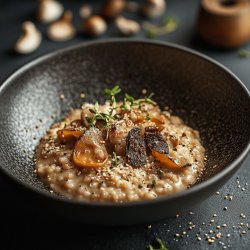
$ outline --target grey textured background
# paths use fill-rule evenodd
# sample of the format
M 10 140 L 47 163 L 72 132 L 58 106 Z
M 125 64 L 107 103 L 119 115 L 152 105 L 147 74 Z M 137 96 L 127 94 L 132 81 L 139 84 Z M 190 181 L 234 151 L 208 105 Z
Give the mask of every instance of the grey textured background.
M 170 249 L 223 249 L 223 245 L 231 249 L 250 249 L 250 230 L 244 226 L 239 228 L 240 223 L 250 224 L 250 197 L 249 193 L 250 177 L 250 157 L 248 156 L 241 169 L 220 191 L 219 195 L 215 195 L 201 204 L 197 204 L 192 210 L 193 214 L 181 214 L 179 218 L 171 218 L 152 224 L 150 228 L 146 225 L 113 228 L 89 226 L 69 221 L 52 214 L 48 208 L 38 207 L 26 192 L 9 181 L 4 176 L 0 176 L 0 193 L 1 227 L 4 231 L 0 244 L 7 243 L 7 249 L 22 249 L 26 248 L 41 249 L 123 249 L 143 249 L 157 237 L 165 241 Z M 25 20 L 34 20 L 35 1 L 0 1 L 0 83 L 11 73 L 27 62 L 43 54 L 68 45 L 83 42 L 87 39 L 79 35 L 71 41 L 63 43 L 54 43 L 44 37 L 42 45 L 35 53 L 27 56 L 20 56 L 12 52 L 12 46 L 19 34 L 21 22 Z M 212 57 L 231 69 L 246 85 L 250 90 L 250 58 L 246 59 L 239 58 L 237 50 L 221 51 L 208 47 L 195 37 L 194 27 L 196 15 L 199 5 L 199 0 L 168 0 L 168 6 L 167 15 L 175 16 L 179 22 L 178 30 L 159 39 L 191 47 Z M 220 231 L 223 235 L 222 239 L 218 239 L 210 246 L 205 239 L 204 233 L 209 234 L 209 230 Z M 76 11 L 81 1 L 66 1 L 65 5 Z M 111 26 L 106 37 L 117 37 L 116 32 Z M 173 235 L 187 231 L 187 235 L 177 239 Z M 228 201 L 223 198 L 229 193 L 233 195 L 233 201 Z M 191 220 L 196 226 L 193 230 L 188 230 L 188 224 Z M 226 223 L 227 227 L 217 230 L 216 226 Z M 200 231 L 202 240 L 197 242 L 196 234 Z M 79 28 L 79 19 L 75 18 L 74 21 Z M 44 33 L 46 26 L 38 25 Z M 240 218 L 241 213 L 245 214 L 247 218 Z M 243 47 L 250 49 L 250 43 Z M 211 219 L 215 219 L 215 223 L 210 223 Z M 243 230 L 247 234 L 240 235 Z M 229 207 L 225 212 L 224 207 Z M 143 32 L 139 35 L 143 37 Z M 246 188 L 243 192 L 242 187 Z M 217 217 L 212 216 L 216 213 Z M 248 181 L 249 185 L 245 185 Z M 230 233 L 230 237 L 226 237 Z M 98 5 L 97 1 L 94 1 Z

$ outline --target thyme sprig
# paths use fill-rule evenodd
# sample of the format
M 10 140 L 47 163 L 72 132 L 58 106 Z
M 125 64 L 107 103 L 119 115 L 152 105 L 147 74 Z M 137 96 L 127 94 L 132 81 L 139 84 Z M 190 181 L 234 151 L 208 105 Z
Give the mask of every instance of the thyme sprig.
M 159 36 L 161 36 L 172 32 L 176 30 L 178 25 L 178 24 L 175 18 L 173 17 L 168 16 L 166 17 L 165 17 L 161 25 L 157 25 L 150 22 L 145 22 L 143 23 L 143 27 L 146 32 L 146 37 L 149 38 L 153 39 Z
M 146 112 L 146 120 L 149 121 L 151 120 L 150 116 L 148 112 Z
M 149 245 L 149 250 L 170 250 L 166 247 L 165 243 L 161 240 L 162 239 L 156 238 L 156 241 L 158 244 L 159 245 L 158 248 L 156 248 L 151 245 Z
M 152 98 L 154 95 L 154 93 L 150 93 L 148 97 L 147 95 L 144 99 L 145 102 L 151 104 L 155 104 L 155 103 L 152 99 Z
M 111 118 L 112 120 L 113 118 L 110 113 L 106 113 L 100 112 L 99 108 L 99 104 L 97 101 L 93 109 L 91 107 L 89 110 L 93 115 L 92 117 L 88 118 L 88 121 L 90 126 L 94 126 L 96 124 L 97 120 L 103 121 L 104 123 L 103 127 L 108 128 L 108 126 L 110 122 Z
M 116 100 L 115 96 L 119 93 L 121 92 L 121 90 L 119 86 L 117 85 L 115 86 L 111 89 L 106 88 L 104 91 L 107 96 L 111 98 L 111 104 L 112 106 L 115 102 L 116 104 Z
M 244 49 L 240 49 L 239 52 L 238 51 L 240 57 L 242 58 L 246 58 L 250 57 L 250 50 Z
M 116 114 L 116 110 L 119 108 L 122 110 L 130 110 L 135 107 L 139 109 L 141 109 L 143 103 L 153 104 L 153 105 L 157 104 L 152 100 L 154 93 L 152 93 L 145 97 L 141 99 L 136 99 L 128 94 L 127 93 L 125 94 L 121 105 L 117 105 L 116 96 L 117 94 L 121 92 L 121 88 L 117 85 L 110 89 L 106 88 L 104 91 L 105 93 L 109 98 L 110 103 L 110 107 L 107 113 L 101 112 L 100 113 L 99 104 L 97 101 L 93 108 L 88 109 L 94 115 L 91 117 L 87 117 L 88 122 L 90 127 L 95 126 L 95 125 L 98 120 L 103 122 L 103 124 L 104 128 L 108 128 L 111 121 L 116 119 L 120 116 Z M 148 111 L 146 114 L 146 119 L 150 121 L 150 117 Z
M 157 104 L 152 100 L 152 98 L 154 95 L 154 93 L 149 94 L 149 96 L 143 97 L 145 98 L 135 100 L 134 98 L 126 93 L 124 98 L 123 100 L 123 104 L 121 106 L 122 110 L 130 110 L 134 107 L 141 109 L 141 105 L 144 103 L 153 104 L 153 105 Z
M 131 96 L 129 94 L 125 93 L 125 94 L 122 105 L 121 104 L 121 109 L 124 110 L 129 110 L 133 107 L 135 103 L 135 99 Z
M 112 166 L 117 166 L 119 161 L 119 156 L 117 156 L 116 152 L 113 152 L 112 159 L 111 160 Z
M 121 92 L 121 90 L 119 86 L 117 85 L 115 86 L 111 89 L 106 88 L 104 91 L 107 96 L 110 97 L 110 104 L 111 108 L 109 110 L 108 114 L 110 118 L 110 120 L 114 118 L 114 114 L 113 113 L 117 108 L 116 95 Z
M 115 111 L 117 107 L 116 100 L 115 96 L 121 91 L 120 87 L 117 85 L 110 89 L 105 89 L 104 91 L 106 95 L 110 97 L 110 106 L 111 106 L 107 114 L 99 111 L 99 104 L 97 101 L 93 109 L 91 107 L 89 110 L 93 115 L 92 117 L 88 118 L 88 121 L 90 126 L 94 126 L 96 124 L 97 120 L 103 121 L 104 123 L 104 127 L 107 129 L 111 120 L 115 119 L 114 114 L 114 109 Z

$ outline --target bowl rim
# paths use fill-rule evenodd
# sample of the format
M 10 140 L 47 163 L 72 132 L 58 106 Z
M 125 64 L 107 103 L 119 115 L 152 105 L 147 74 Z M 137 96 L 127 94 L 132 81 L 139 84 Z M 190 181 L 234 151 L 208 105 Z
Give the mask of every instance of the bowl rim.
M 250 150 L 250 136 L 248 142 L 248 143 L 238 156 L 225 168 L 218 173 L 206 180 L 193 186 L 189 189 L 185 190 L 169 195 L 162 196 L 155 199 L 134 201 L 130 202 L 119 203 L 103 201 L 100 202 L 96 201 L 83 201 L 69 198 L 57 195 L 51 195 L 51 194 L 26 183 L 26 182 L 17 178 L 9 171 L 0 165 L 0 170 L 7 176 L 15 182 L 29 190 L 50 200 L 55 200 L 59 202 L 65 202 L 72 205 L 103 207 L 115 207 L 119 208 L 139 206 L 152 205 L 156 203 L 166 202 L 196 193 L 203 189 L 208 188 L 234 170 L 245 158 Z M 229 69 L 217 61 L 208 56 L 193 49 L 174 43 L 162 41 L 152 41 L 148 39 L 111 38 L 108 39 L 104 39 L 84 42 L 62 48 L 45 54 L 34 59 L 27 63 L 26 63 L 5 79 L 0 87 L 0 97 L 13 81 L 21 74 L 25 72 L 34 66 L 58 55 L 66 53 L 72 50 L 76 50 L 80 48 L 99 45 L 114 43 L 148 44 L 157 46 L 168 47 L 188 53 L 205 60 L 215 65 L 227 73 L 238 82 L 239 85 L 248 96 L 250 102 L 250 92 L 240 79 Z

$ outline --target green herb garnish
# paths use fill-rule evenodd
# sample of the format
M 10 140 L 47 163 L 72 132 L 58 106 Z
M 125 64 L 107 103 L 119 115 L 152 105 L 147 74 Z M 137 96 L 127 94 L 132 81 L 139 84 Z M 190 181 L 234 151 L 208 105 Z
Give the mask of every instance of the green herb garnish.
M 90 127 L 94 127 L 95 123 L 96 123 L 96 119 L 94 115 L 93 117 L 86 117 L 86 121 L 87 120 Z
M 104 91 L 106 95 L 110 97 L 111 99 L 111 106 L 115 103 L 116 103 L 115 95 L 116 96 L 119 92 L 120 94 L 121 90 L 119 86 L 117 85 L 115 86 L 111 89 L 106 88 Z
M 93 109 L 89 109 L 89 110 L 93 115 L 93 117 L 87 119 L 89 123 L 89 126 L 93 126 L 95 125 L 97 120 L 103 121 L 104 123 L 104 127 L 107 128 L 108 128 L 109 124 L 112 119 L 115 119 L 113 113 L 115 109 L 116 111 L 116 100 L 115 96 L 121 91 L 120 87 L 117 85 L 110 89 L 105 89 L 104 91 L 106 95 L 110 97 L 110 105 L 111 107 L 108 113 L 104 113 L 99 111 L 99 105 L 97 101 Z
M 149 113 L 147 111 L 146 116 L 146 120 L 149 121 L 151 119 Z
M 152 99 L 152 98 L 154 95 L 154 93 L 150 93 L 152 94 L 149 94 L 149 96 L 145 97 L 144 100 L 146 103 L 155 104 L 155 103 Z
M 174 31 L 177 27 L 177 22 L 175 18 L 170 16 L 166 16 L 164 19 L 163 23 L 163 27 L 164 25 L 166 29 L 167 29 L 168 33 Z
M 152 97 L 154 94 L 155 93 L 151 93 L 151 94 L 148 95 L 150 96 L 147 96 L 142 99 L 135 100 L 133 97 L 127 94 L 125 94 L 125 95 L 122 106 L 120 107 L 124 110 L 129 110 L 133 108 L 133 107 L 137 107 L 137 108 L 141 109 L 141 104 L 145 102 L 146 103 L 155 105 L 155 103 L 152 99 Z
M 166 247 L 165 243 L 161 240 L 162 239 L 156 238 L 156 241 L 158 244 L 157 248 L 156 248 L 151 245 L 148 246 L 149 250 L 170 250 Z
M 122 110 L 130 110 L 134 105 L 135 99 L 131 96 L 126 93 L 123 100 L 123 104 L 121 106 Z
M 152 184 L 151 185 L 153 189 L 156 185 L 156 180 L 154 178 L 152 181 Z
M 113 118 L 113 113 L 115 109 L 116 111 L 117 106 L 116 105 L 116 100 L 115 96 L 119 93 L 121 92 L 121 90 L 119 86 L 117 85 L 115 86 L 111 89 L 105 89 L 104 91 L 106 95 L 110 97 L 110 103 L 111 107 L 109 111 L 109 117 L 112 118 Z
M 152 39 L 172 32 L 177 29 L 178 24 L 175 18 L 167 16 L 168 17 L 165 17 L 161 25 L 157 25 L 150 22 L 145 22 L 143 23 L 143 27 L 146 32 L 146 37 Z
M 89 110 L 93 115 L 93 117 L 89 118 L 88 119 L 89 124 L 90 126 L 94 126 L 95 125 L 97 120 L 103 121 L 104 123 L 104 127 L 107 128 L 111 119 L 113 119 L 113 118 L 109 113 L 107 114 L 99 111 L 99 105 L 97 101 L 93 109 L 91 107 Z
M 157 29 L 153 28 L 152 26 L 150 29 L 149 27 L 146 31 L 146 37 L 150 39 L 153 39 L 157 37 Z
M 240 49 L 239 51 L 239 55 L 241 58 L 245 58 L 250 57 L 250 50 L 244 49 Z
M 121 108 L 123 110 L 130 110 L 134 107 L 141 109 L 142 102 L 143 103 L 147 103 L 155 105 L 155 103 L 152 99 L 153 94 L 155 93 L 152 93 L 148 96 L 144 97 L 143 99 L 139 99 L 137 100 L 133 97 L 126 93 L 123 99 L 123 101 L 121 105 L 117 106 L 116 95 L 121 92 L 121 88 L 117 85 L 113 87 L 114 88 L 104 90 L 106 95 L 110 98 L 110 108 L 108 112 L 106 113 L 100 112 L 99 108 L 99 104 L 97 101 L 94 107 L 95 108 L 90 108 L 89 110 L 93 115 L 92 117 L 88 117 L 86 118 L 88 122 L 90 127 L 96 126 L 95 125 L 97 121 L 102 121 L 105 128 L 108 128 L 111 121 L 112 120 L 119 119 L 120 115 L 115 112 L 117 108 Z M 148 111 L 146 114 L 146 119 L 150 121 L 150 117 Z
M 118 157 L 114 151 L 113 154 L 111 162 L 113 166 L 117 166 L 118 165 L 118 161 L 119 161 Z

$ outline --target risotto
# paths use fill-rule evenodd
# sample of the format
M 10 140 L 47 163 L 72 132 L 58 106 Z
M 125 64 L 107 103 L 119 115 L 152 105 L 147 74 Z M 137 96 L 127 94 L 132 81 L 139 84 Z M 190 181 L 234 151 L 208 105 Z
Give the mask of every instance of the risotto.
M 106 89 L 105 93 L 110 98 L 103 105 L 86 103 L 82 105 L 82 109 L 72 109 L 66 118 L 60 122 L 53 125 L 42 139 L 36 149 L 35 160 L 35 172 L 52 191 L 67 197 L 81 200 L 96 201 L 124 202 L 153 199 L 163 195 L 169 195 L 186 189 L 197 181 L 204 168 L 204 148 L 200 141 L 199 133 L 186 125 L 179 117 L 172 115 L 168 110 L 161 110 L 157 104 L 152 99 L 152 94 L 141 99 L 136 99 L 126 94 L 122 102 L 117 102 L 115 97 L 120 91 L 120 87 L 116 86 L 112 89 Z

